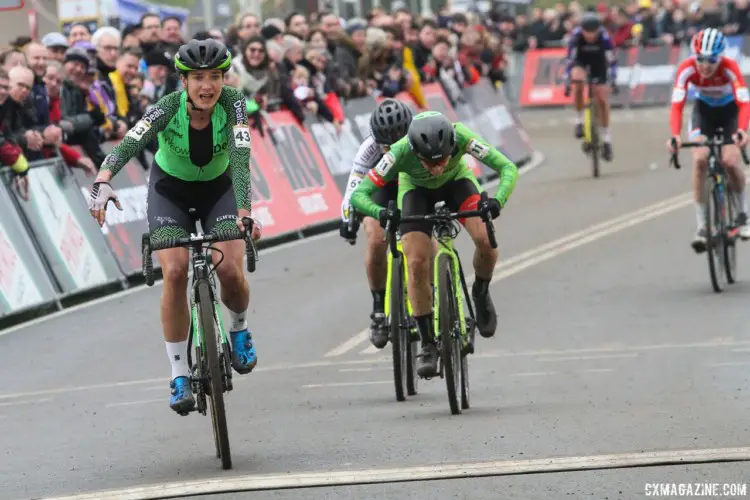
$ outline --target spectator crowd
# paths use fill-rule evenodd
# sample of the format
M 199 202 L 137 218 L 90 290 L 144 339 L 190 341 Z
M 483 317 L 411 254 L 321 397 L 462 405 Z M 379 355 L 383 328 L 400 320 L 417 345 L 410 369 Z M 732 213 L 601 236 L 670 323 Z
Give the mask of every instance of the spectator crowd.
M 434 16 L 422 18 L 403 8 L 390 13 L 378 8 L 365 17 L 345 21 L 328 11 L 306 15 L 295 11 L 285 17 L 262 20 L 253 14 L 239 14 L 234 24 L 225 30 L 214 29 L 196 33 L 193 38 L 222 40 L 230 49 L 234 60 L 225 82 L 244 91 L 252 125 L 262 131 L 274 128 L 268 111 L 288 109 L 302 125 L 314 115 L 340 129 L 344 119 L 342 102 L 367 95 L 389 97 L 406 91 L 424 108 L 421 84 L 439 82 L 452 102 L 461 100 L 461 89 L 486 79 L 499 86 L 506 79 L 507 54 L 565 43 L 585 9 L 577 0 L 547 9 L 531 8 L 530 15 L 512 16 L 498 9 L 483 17 L 473 13 L 451 14 L 445 7 Z M 29 196 L 24 174 L 30 161 L 60 155 L 68 166 L 81 168 L 93 175 L 105 157 L 102 142 L 121 139 L 155 100 L 182 87 L 171 60 L 185 38 L 184 28 L 179 18 L 145 14 L 138 25 L 124 28 L 102 27 L 92 34 L 84 24 L 73 24 L 68 35 L 47 33 L 39 41 L 21 37 L 0 53 L 0 163 L 13 168 L 22 194 Z M 588 7 L 597 11 L 618 46 L 643 43 L 683 44 L 698 30 L 709 26 L 722 28 L 726 34 L 744 34 L 750 32 L 749 0 L 696 2 L 692 0 L 640 0 L 620 8 L 603 3 Z

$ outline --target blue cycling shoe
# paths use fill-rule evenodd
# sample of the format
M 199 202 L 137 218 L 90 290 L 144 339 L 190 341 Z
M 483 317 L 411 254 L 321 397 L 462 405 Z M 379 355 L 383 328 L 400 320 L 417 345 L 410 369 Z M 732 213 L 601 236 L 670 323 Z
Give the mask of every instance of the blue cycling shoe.
M 232 366 L 237 373 L 242 374 L 250 373 L 257 364 L 257 356 L 252 339 L 252 335 L 247 329 L 237 332 L 230 332 L 232 347 Z
M 195 400 L 192 391 L 191 383 L 189 378 L 185 376 L 180 376 L 172 380 L 170 384 L 171 391 L 170 406 L 174 411 L 183 416 L 194 410 L 195 406 Z

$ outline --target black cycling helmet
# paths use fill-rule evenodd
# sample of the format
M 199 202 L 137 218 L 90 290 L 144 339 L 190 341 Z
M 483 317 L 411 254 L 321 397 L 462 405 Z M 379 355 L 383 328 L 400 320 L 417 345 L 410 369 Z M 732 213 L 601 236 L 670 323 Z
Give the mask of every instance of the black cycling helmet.
M 600 18 L 598 14 L 594 12 L 586 12 L 581 19 L 580 25 L 583 31 L 591 33 L 598 31 L 601 26 L 601 22 Z
M 182 73 L 186 73 L 190 71 L 210 69 L 218 69 L 226 72 L 229 68 L 231 64 L 231 55 L 224 44 L 214 39 L 202 40 L 201 41 L 193 39 L 186 44 L 181 46 L 174 58 L 176 69 Z
M 386 99 L 379 104 L 376 109 L 371 115 L 370 122 L 370 131 L 376 143 L 390 146 L 406 135 L 412 120 L 412 113 L 410 108 L 400 101 L 393 99 Z
M 408 131 L 408 139 L 411 149 L 417 157 L 428 162 L 437 162 L 451 156 L 456 146 L 456 134 L 452 123 L 445 115 L 434 111 L 427 111 L 414 116 Z

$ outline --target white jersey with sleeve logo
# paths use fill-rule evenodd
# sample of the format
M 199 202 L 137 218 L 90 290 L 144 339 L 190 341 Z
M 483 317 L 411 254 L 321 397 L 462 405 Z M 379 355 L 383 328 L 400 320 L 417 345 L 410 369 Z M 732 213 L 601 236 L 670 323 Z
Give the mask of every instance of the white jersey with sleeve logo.
M 382 148 L 374 139 L 370 134 L 363 142 L 360 146 L 353 161 L 353 166 L 347 184 L 347 188 L 342 203 L 342 220 L 347 221 L 350 204 L 350 198 L 352 194 L 357 187 L 367 175 L 370 170 L 379 162 L 384 153 Z

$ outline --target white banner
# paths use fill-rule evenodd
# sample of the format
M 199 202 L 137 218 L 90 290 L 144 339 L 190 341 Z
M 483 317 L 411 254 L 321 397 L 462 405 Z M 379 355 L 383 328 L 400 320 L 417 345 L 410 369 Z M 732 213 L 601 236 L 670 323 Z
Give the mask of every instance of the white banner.
M 19 256 L 18 250 L 13 244 L 8 236 L 4 227 L 0 224 L 0 294 L 11 310 L 21 309 L 42 302 L 42 296 L 24 262 Z

